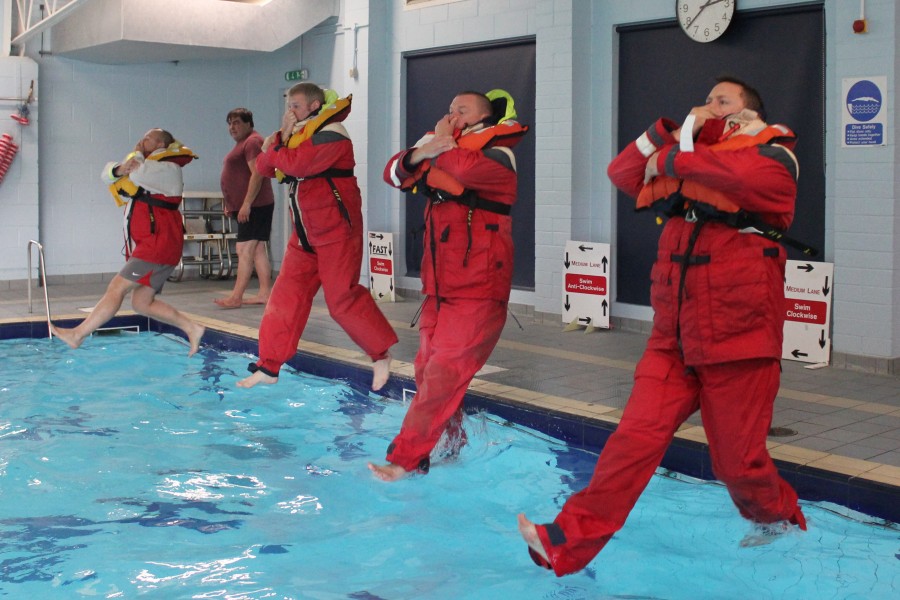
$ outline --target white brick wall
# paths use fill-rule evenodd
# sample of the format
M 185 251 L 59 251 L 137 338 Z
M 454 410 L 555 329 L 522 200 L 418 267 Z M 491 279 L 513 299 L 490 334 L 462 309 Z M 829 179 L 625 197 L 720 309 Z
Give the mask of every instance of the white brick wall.
M 381 183 L 382 163 L 400 147 L 405 131 L 401 114 L 403 85 L 400 54 L 405 51 L 534 35 L 537 41 L 536 121 L 532 130 L 536 143 L 536 283 L 534 292 L 513 291 L 513 301 L 534 306 L 537 311 L 559 313 L 561 254 L 566 239 L 588 239 L 615 245 L 615 196 L 604 170 L 616 150 L 616 86 L 615 25 L 674 18 L 672 0 L 464 0 L 406 10 L 402 0 L 342 0 L 340 21 L 307 34 L 303 62 L 299 43 L 269 55 L 235 61 L 119 66 L 97 65 L 45 56 L 38 58 L 42 83 L 40 143 L 40 225 L 51 274 L 109 272 L 121 265 L 120 215 L 96 175 L 104 161 L 120 157 L 149 126 L 164 125 L 200 153 L 201 160 L 185 168 L 188 187 L 216 190 L 222 158 L 232 144 L 224 126 L 224 113 L 241 104 L 255 111 L 260 132 L 275 128 L 283 110 L 277 93 L 286 86 L 282 72 L 301 67 L 310 68 L 313 79 L 354 94 L 354 111 L 347 124 L 355 143 L 368 224 L 401 233 L 404 208 L 397 193 Z M 826 0 L 826 260 L 835 263 L 834 344 L 836 352 L 885 358 L 900 358 L 900 249 L 898 197 L 900 170 L 895 153 L 896 41 L 900 13 L 892 0 L 869 0 L 866 5 L 870 33 L 854 36 L 849 26 L 858 15 L 858 2 Z M 840 148 L 841 78 L 885 74 L 888 79 L 888 147 L 861 150 Z M 24 278 L 24 238 L 37 233 L 33 193 L 15 191 L 7 178 L 0 187 L 0 279 Z M 36 150 L 25 144 L 18 167 L 22 184 L 35 177 Z M 649 308 L 614 304 L 612 316 L 650 319 Z M 794 4 L 794 0 L 741 0 L 740 11 Z M 354 26 L 358 26 L 358 79 L 349 78 Z M 401 281 L 400 287 L 418 288 L 418 280 Z M 396 261 L 404 262 L 402 235 Z M 7 126 L 0 111 L 0 131 Z
M 835 263 L 835 294 L 833 308 L 833 334 L 834 350 L 843 354 L 895 358 L 900 356 L 900 326 L 898 308 L 897 218 L 900 214 L 897 203 L 896 128 L 894 124 L 894 104 L 897 97 L 895 48 L 898 17 L 896 4 L 890 0 L 869 0 L 865 7 L 870 32 L 860 35 L 852 34 L 851 23 L 860 16 L 858 3 L 836 2 L 826 3 L 826 25 L 828 62 L 827 85 L 826 190 L 830 224 L 826 242 L 826 259 Z M 886 75 L 888 80 L 887 127 L 888 147 L 863 149 L 841 148 L 841 118 L 843 113 L 842 78 Z
M 38 107 L 34 102 L 29 106 L 31 125 L 22 126 L 10 117 L 21 103 L 15 100 L 0 100 L 0 134 L 9 134 L 19 149 L 0 185 L 0 281 L 12 279 L 22 279 L 26 278 L 28 240 L 38 239 L 38 174 L 37 169 Z M 0 62 L 0 97 L 16 99 L 26 97 L 32 80 L 37 94 L 38 64 L 29 58 L 1 57 Z M 37 265 L 37 252 L 33 257 Z

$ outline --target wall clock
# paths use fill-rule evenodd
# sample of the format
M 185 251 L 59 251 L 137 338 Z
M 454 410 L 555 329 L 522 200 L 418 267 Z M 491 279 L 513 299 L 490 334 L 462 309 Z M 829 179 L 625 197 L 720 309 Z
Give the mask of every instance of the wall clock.
M 720 37 L 728 27 L 733 19 L 736 0 L 676 0 L 676 11 L 678 20 L 682 29 L 692 40 L 703 43 L 710 42 Z

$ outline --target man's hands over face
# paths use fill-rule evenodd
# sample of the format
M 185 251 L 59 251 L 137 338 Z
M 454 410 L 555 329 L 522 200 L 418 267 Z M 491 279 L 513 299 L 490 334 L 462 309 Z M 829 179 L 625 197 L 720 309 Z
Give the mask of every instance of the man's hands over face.
M 454 138 L 454 133 L 456 129 L 456 118 L 448 114 L 443 117 L 436 123 L 433 137 L 428 141 L 414 150 L 410 157 L 411 164 L 417 164 L 425 160 L 434 158 L 447 151 L 457 147 L 457 144 Z
M 298 123 L 298 119 L 292 110 L 288 109 L 284 114 L 282 120 L 282 125 L 280 130 L 283 143 L 287 143 L 288 140 L 293 133 L 294 126 Z
M 455 130 L 460 128 L 457 117 L 450 114 L 447 114 L 436 123 L 434 131 L 436 136 L 446 135 L 453 136 Z

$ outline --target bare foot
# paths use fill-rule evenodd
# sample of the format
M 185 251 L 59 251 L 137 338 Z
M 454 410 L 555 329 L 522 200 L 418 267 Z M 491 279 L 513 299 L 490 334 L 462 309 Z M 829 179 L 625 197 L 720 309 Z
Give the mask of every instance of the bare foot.
M 371 388 L 374 391 L 379 391 L 387 382 L 390 376 L 390 366 L 392 358 L 389 353 L 385 358 L 378 360 L 373 363 L 373 376 Z
M 277 377 L 273 377 L 259 370 L 244 379 L 237 382 L 237 386 L 243 388 L 251 388 L 258 384 L 265 384 L 269 385 L 277 383 L 278 379 Z
M 518 514 L 518 528 L 523 538 L 531 549 L 544 559 L 549 564 L 550 562 L 547 554 L 539 538 L 535 525 L 525 517 L 523 513 Z
M 75 329 L 63 328 L 59 328 L 51 323 L 51 329 L 54 335 L 60 339 L 73 349 L 77 349 L 82 344 L 84 337 L 76 333 Z
M 368 467 L 373 473 L 375 477 L 383 481 L 390 482 L 396 481 L 409 475 L 409 472 L 402 468 L 401 466 L 390 463 L 383 465 L 377 465 L 372 463 L 368 463 Z
M 190 345 L 190 348 L 188 356 L 190 357 L 199 351 L 200 342 L 205 332 L 205 326 L 192 322 L 192 323 L 188 330 L 186 331 Z
M 214 303 L 217 304 L 220 308 L 227 309 L 236 309 L 241 308 L 242 304 L 242 300 L 239 298 L 234 298 L 230 296 L 222 299 L 213 299 Z
M 244 304 L 253 305 L 264 305 L 267 303 L 269 296 L 268 294 L 262 295 L 258 294 L 244 300 Z

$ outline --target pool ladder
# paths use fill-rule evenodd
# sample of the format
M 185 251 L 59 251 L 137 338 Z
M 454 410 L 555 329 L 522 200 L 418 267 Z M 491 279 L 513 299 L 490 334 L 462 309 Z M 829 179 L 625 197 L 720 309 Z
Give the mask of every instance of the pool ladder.
M 49 301 L 45 269 L 45 263 L 42 245 L 38 241 L 30 240 L 27 245 L 28 294 L 29 313 L 33 313 L 32 294 L 32 246 L 37 247 L 39 259 L 40 277 L 40 284 L 43 288 L 45 305 L 45 311 L 48 327 L 48 338 L 53 339 L 51 323 Z

